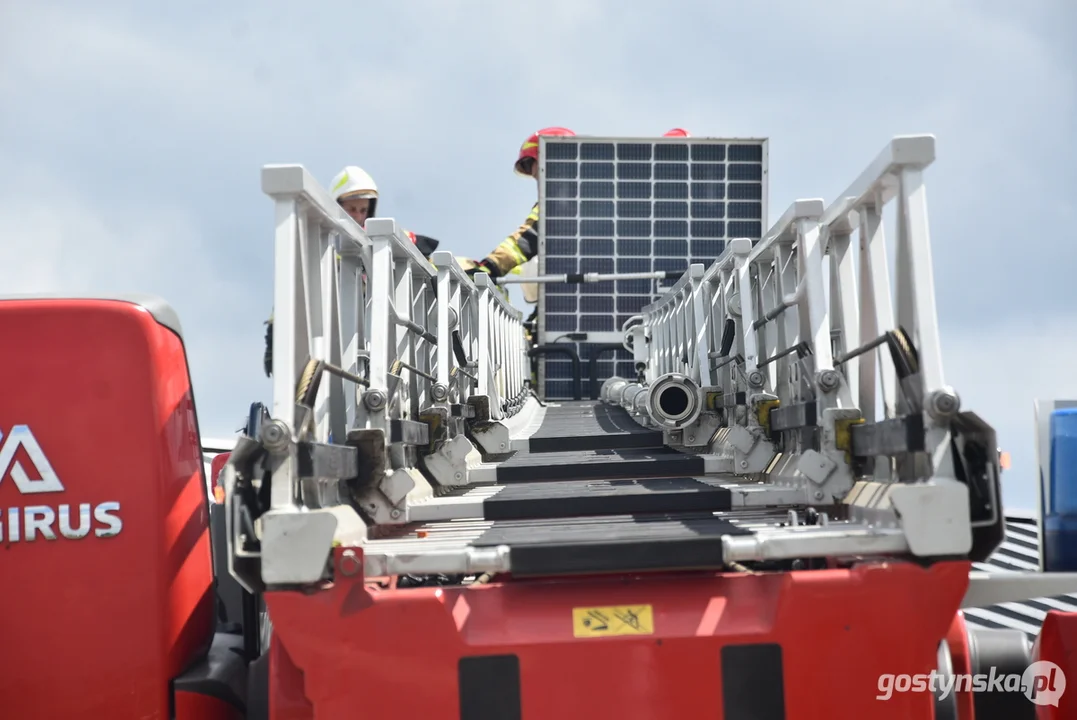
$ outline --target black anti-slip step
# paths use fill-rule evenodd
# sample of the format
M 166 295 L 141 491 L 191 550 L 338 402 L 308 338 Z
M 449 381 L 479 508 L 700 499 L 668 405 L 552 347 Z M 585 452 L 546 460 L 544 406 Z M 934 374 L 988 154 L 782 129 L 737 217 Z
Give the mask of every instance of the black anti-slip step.
M 507 483 L 615 478 L 682 477 L 702 475 L 706 472 L 702 456 L 678 452 L 667 448 L 648 448 L 644 449 L 625 449 L 519 454 L 498 465 L 496 472 L 496 482 Z
M 705 511 L 726 511 L 732 508 L 732 494 L 718 479 L 683 477 L 668 478 L 640 478 L 551 482 L 517 483 L 506 485 L 495 495 L 483 501 L 483 515 L 485 520 L 509 520 L 566 518 L 584 516 Z
M 594 401 L 581 401 L 548 406 L 541 428 L 529 438 L 525 452 L 532 453 L 544 453 L 635 448 L 658 448 L 663 446 L 663 436 L 661 432 L 641 426 L 621 407 Z
M 505 545 L 509 547 L 513 575 L 545 575 L 706 568 L 723 567 L 722 535 L 750 535 L 752 531 L 736 526 L 728 520 L 706 513 L 637 516 L 627 515 L 564 520 L 497 521 L 471 544 L 480 547 Z

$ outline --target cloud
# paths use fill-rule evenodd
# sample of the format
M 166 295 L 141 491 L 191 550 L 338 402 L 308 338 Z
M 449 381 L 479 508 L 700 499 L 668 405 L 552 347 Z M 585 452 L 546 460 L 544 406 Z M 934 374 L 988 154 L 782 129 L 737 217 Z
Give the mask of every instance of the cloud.
M 1000 432 L 1016 463 L 1011 475 L 1032 473 L 1021 453 L 1031 453 L 1031 400 L 1013 373 L 1025 363 L 1054 362 L 1018 349 L 1063 342 L 1074 324 L 1069 275 L 1077 260 L 1072 234 L 1077 163 L 1071 129 L 1077 125 L 1077 54 L 1068 40 L 1077 12 L 1069 2 L 1025 3 L 919 0 L 891 3 L 765 1 L 756 3 L 492 2 L 325 3 L 313 6 L 245 0 L 192 10 L 116 0 L 87 4 L 71 2 L 3 4 L 0 18 L 0 290 L 116 288 L 153 290 L 177 306 L 186 328 L 205 432 L 229 434 L 251 400 L 269 400 L 261 370 L 262 324 L 272 302 L 272 203 L 259 191 L 259 168 L 270 163 L 302 163 L 325 183 L 345 163 L 370 169 L 386 193 L 380 209 L 460 255 L 482 256 L 522 221 L 534 199 L 534 184 L 510 174 L 520 140 L 538 126 L 560 124 L 588 134 L 657 133 L 678 125 L 697 134 L 770 137 L 770 217 L 775 220 L 796 197 L 835 198 L 893 134 L 933 132 L 939 137 L 939 158 L 927 175 L 943 346 L 950 374 L 959 358 L 975 359 L 975 372 L 957 383 L 970 408 L 982 401 L 1007 423 Z M 1003 341 L 996 352 L 976 352 L 976 344 L 1016 334 L 1028 345 Z M 1050 374 L 1032 371 L 1047 396 L 1071 390 L 1051 391 Z
M 64 192 L 63 176 L 37 165 L 17 165 L 0 153 L 0 162 L 8 171 L 0 185 L 0 225 L 4 235 L 0 247 L 0 289 L 5 293 L 55 292 L 101 294 L 149 293 L 164 298 L 177 311 L 185 332 L 185 341 L 204 433 L 231 435 L 240 425 L 250 401 L 266 396 L 267 381 L 261 371 L 261 327 L 244 321 L 262 308 L 229 278 L 231 268 L 206 261 L 211 255 L 210 240 L 176 198 L 160 198 L 153 205 L 128 207 L 94 206 L 75 193 Z
M 1012 467 L 1003 477 L 1005 507 L 1036 508 L 1039 472 L 1035 444 L 1034 400 L 1077 399 L 1077 375 L 1073 371 L 1073 358 L 1077 356 L 1077 318 L 1039 318 L 989 322 L 981 326 L 948 327 L 941 340 L 947 382 L 955 387 L 961 397 L 963 409 L 973 411 L 996 429 L 1002 449 L 1011 453 Z

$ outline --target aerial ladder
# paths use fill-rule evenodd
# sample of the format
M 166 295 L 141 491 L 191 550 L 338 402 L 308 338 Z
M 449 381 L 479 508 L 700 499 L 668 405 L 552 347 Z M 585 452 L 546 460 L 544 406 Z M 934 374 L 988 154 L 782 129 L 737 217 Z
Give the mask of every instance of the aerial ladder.
M 621 329 L 634 373 L 602 378 L 594 399 L 553 400 L 533 383 L 533 366 L 549 349 L 526 340 L 522 316 L 487 275 L 467 276 L 447 251 L 424 258 L 391 217 L 354 224 L 301 165 L 267 165 L 261 182 L 276 211 L 272 403 L 251 405 L 244 432 L 213 466 L 223 500 L 188 522 L 209 536 L 198 570 L 136 554 L 129 533 L 114 538 L 130 559 L 150 563 L 171 609 L 171 636 L 188 639 L 154 670 L 168 681 L 172 717 L 289 719 L 369 717 L 469 720 L 536 718 L 949 718 L 967 720 L 1074 717 L 1074 694 L 1055 695 L 1055 676 L 1030 675 L 997 691 L 952 683 L 988 671 L 1021 675 L 1038 660 L 1076 677 L 1077 613 L 1049 611 L 1038 635 L 967 627 L 961 609 L 1077 592 L 1077 578 L 1069 574 L 1015 573 L 1001 579 L 974 570 L 999 547 L 1005 532 L 997 438 L 991 425 L 961 403 L 959 374 L 944 375 L 937 318 L 924 175 L 935 156 L 935 139 L 927 135 L 895 137 L 836 200 L 797 199 L 759 239 L 734 238 L 715 262 L 692 264 Z M 133 460 L 185 491 L 124 498 L 125 524 L 175 540 L 181 534 L 173 503 L 205 478 L 190 436 L 198 427 L 188 383 L 138 380 L 181 410 L 151 457 Z M 0 317 L 28 336 L 70 327 L 63 301 L 23 299 Z M 148 337 L 178 323 L 165 303 L 130 297 L 131 326 Z M 22 674 L 22 697 L 68 709 L 43 681 Z M 154 368 L 187 379 L 181 341 Z M 882 685 L 896 677 L 936 678 L 925 691 Z M 146 709 L 154 690 L 138 702 L 117 685 L 115 707 Z M 78 306 L 84 315 L 119 313 L 104 300 Z M 537 283 L 600 281 L 581 275 L 526 278 Z M 215 622 L 199 599 L 212 589 L 218 608 Z M 34 418 L 30 396 L 5 403 Z M 15 639 L 25 642 L 44 626 L 36 618 Z M 176 631 L 179 608 L 200 621 Z M 34 584 L 28 560 L 12 578 Z M 884 231 L 887 208 L 898 218 L 892 237 Z M 71 457 L 60 457 L 58 476 L 74 472 Z M 88 608 L 116 622 L 99 598 Z
M 694 265 L 624 332 L 639 374 L 605 380 L 599 402 L 543 402 L 531 391 L 519 314 L 496 293 L 488 277 L 469 283 L 446 252 L 434 254 L 432 267 L 404 241 L 394 220 L 371 220 L 364 236 L 300 209 L 326 206 L 300 167 L 267 167 L 262 178 L 278 212 L 276 307 L 283 309 L 274 351 L 274 405 L 236 451 L 224 475 L 231 517 L 261 523 L 256 535 L 231 527 L 233 570 L 250 592 L 265 593 L 276 636 L 269 649 L 305 675 L 305 698 L 326 712 L 358 702 L 387 715 L 402 696 L 416 717 L 544 716 L 645 717 L 904 716 L 973 700 L 911 693 L 878 703 L 878 677 L 890 672 L 916 674 L 968 660 L 969 637 L 957 612 L 963 603 L 998 602 L 998 584 L 969 572 L 1000 544 L 1004 530 L 996 439 L 991 426 L 966 408 L 943 374 L 923 174 L 935 155 L 934 137 L 896 137 L 836 202 L 797 200 L 759 242 L 736 238 L 711 266 Z M 414 677 L 377 670 L 394 657 L 424 658 L 445 693 L 413 691 Z M 377 699 L 356 684 L 354 698 L 331 679 L 344 672 L 379 679 Z M 897 215 L 892 283 L 882 214 L 889 204 Z M 1040 576 L 1011 593 L 1050 594 L 1062 579 Z M 1027 650 L 1015 638 L 1008 649 L 1017 668 L 1028 664 Z M 356 296 L 354 279 L 368 269 L 370 296 Z M 820 663 L 836 670 L 831 687 L 818 676 Z M 358 642 L 370 650 L 347 657 L 341 646 Z M 343 257 L 340 275 L 329 272 L 334 251 Z M 242 502 L 256 487 L 269 502 Z

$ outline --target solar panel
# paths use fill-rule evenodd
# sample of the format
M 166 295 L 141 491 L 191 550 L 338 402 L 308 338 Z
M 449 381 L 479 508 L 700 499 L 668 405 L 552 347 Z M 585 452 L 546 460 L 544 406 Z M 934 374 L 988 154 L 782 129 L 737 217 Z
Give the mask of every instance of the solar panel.
M 709 265 L 722 253 L 729 238 L 760 239 L 764 230 L 767 208 L 767 139 L 615 138 L 611 137 L 540 137 L 539 162 L 539 270 L 540 274 L 685 271 L 692 262 Z M 624 323 L 676 280 L 620 280 L 585 284 L 541 284 L 539 300 L 539 343 L 567 344 L 578 352 L 582 364 L 583 396 L 588 397 L 588 363 L 593 354 L 602 350 L 597 376 L 599 383 L 611 376 L 635 377 L 631 355 L 621 347 Z M 551 354 L 540 359 L 538 382 L 546 400 L 572 398 L 572 365 L 568 358 Z

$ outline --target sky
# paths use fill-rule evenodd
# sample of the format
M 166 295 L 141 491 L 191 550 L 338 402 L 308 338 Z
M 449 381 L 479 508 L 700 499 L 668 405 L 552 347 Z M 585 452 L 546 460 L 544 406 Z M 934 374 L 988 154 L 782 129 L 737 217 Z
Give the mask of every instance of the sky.
M 383 188 L 378 210 L 458 254 L 481 257 L 523 220 L 535 199 L 535 184 L 510 172 L 521 141 L 538 127 L 561 125 L 595 135 L 659 134 L 678 125 L 698 136 L 769 137 L 769 211 L 771 223 L 798 197 L 836 198 L 894 134 L 936 134 L 938 159 L 926 174 L 945 379 L 959 391 L 963 405 L 993 424 L 1013 462 L 1003 481 L 1006 507 L 1031 508 L 1037 503 L 1033 399 L 1077 397 L 1077 286 L 1069 281 L 1077 265 L 1077 50 L 1072 45 L 1077 8 L 1070 0 L 974 0 L 690 2 L 621 0 L 322 2 L 307 7 L 272 0 L 168 4 L 98 0 L 94 2 L 0 1 L 0 292 L 150 292 L 168 300 L 183 322 L 203 435 L 228 437 L 242 425 L 249 403 L 272 399 L 262 365 L 264 323 L 272 303 L 273 204 L 259 189 L 263 164 L 302 163 L 324 184 L 345 164 L 361 164 Z

